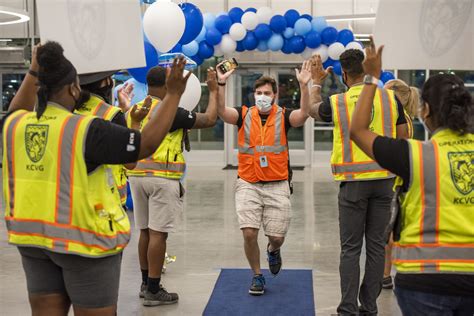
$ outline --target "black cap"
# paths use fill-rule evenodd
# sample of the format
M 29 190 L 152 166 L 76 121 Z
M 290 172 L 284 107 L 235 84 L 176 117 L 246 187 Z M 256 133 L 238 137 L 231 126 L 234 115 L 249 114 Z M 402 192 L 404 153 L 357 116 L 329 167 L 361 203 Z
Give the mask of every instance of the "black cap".
M 112 70 L 108 71 L 83 74 L 79 75 L 80 85 L 85 85 L 100 81 L 115 74 L 119 70 Z

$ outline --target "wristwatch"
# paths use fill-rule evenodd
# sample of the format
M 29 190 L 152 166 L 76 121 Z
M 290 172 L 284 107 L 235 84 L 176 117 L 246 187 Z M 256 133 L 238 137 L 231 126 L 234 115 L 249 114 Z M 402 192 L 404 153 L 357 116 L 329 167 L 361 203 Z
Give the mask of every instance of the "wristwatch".
M 369 75 L 365 75 L 363 80 L 364 84 L 369 84 L 378 85 L 379 81 L 379 79 L 373 76 Z

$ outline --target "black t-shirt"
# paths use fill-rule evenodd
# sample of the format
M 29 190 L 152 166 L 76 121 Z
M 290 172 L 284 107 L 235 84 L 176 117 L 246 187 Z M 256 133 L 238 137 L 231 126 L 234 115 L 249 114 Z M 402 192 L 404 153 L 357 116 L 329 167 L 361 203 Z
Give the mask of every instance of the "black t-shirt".
M 196 116 L 198 115 L 194 112 L 191 112 L 187 110 L 182 108 L 178 108 L 177 112 L 172 125 L 170 132 L 173 132 L 179 129 L 191 129 L 194 125 L 196 121 Z
M 474 275 L 448 274 L 413 274 L 397 273 L 395 280 L 396 286 L 410 290 L 433 293 L 435 294 L 446 295 L 474 296 Z M 401 177 L 404 183 L 403 190 L 407 191 L 411 173 L 410 167 L 409 146 L 407 140 L 394 139 L 382 136 L 378 136 L 374 141 L 373 148 L 375 159 L 380 166 Z
M 285 112 L 285 131 L 287 135 L 289 130 L 292 127 L 290 123 L 290 115 L 293 110 L 291 109 L 287 109 L 286 107 Z M 242 111 L 242 107 L 235 107 L 235 108 L 238 112 L 239 116 L 237 122 L 237 126 L 239 130 L 242 126 L 243 122 Z M 267 119 L 269 115 L 266 115 L 260 114 L 260 117 L 262 121 L 262 125 L 265 125 Z
M 140 148 L 140 139 L 141 135 L 139 131 L 126 128 L 125 120 L 122 113 L 118 113 L 111 122 L 97 118 L 92 121 L 89 127 L 85 143 L 85 153 L 84 155 L 88 174 L 96 169 L 99 165 L 106 164 L 123 164 L 137 161 Z M 6 115 L 1 123 L 2 130 L 5 120 L 13 111 Z
M 332 116 L 332 110 L 329 97 L 327 97 L 322 103 L 319 108 L 318 112 L 319 116 L 323 122 L 331 123 L 333 119 Z M 406 118 L 405 118 L 403 106 L 400 101 L 396 98 L 395 98 L 397 103 L 398 117 L 396 124 L 397 125 L 407 124 Z

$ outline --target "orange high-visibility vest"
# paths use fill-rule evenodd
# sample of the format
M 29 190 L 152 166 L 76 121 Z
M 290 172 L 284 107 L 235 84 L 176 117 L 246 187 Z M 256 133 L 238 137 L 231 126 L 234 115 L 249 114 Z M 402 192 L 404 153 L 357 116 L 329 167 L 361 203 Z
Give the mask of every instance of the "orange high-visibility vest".
M 288 150 L 286 133 L 285 128 L 285 109 L 277 105 L 273 105 L 265 125 L 263 127 L 257 106 L 249 107 L 242 106 L 242 115 L 243 123 L 238 133 L 238 145 L 239 149 L 238 158 L 238 176 L 242 179 L 248 182 L 253 183 L 261 181 L 276 181 L 288 179 Z M 267 166 L 262 166 L 262 159 L 265 161 Z

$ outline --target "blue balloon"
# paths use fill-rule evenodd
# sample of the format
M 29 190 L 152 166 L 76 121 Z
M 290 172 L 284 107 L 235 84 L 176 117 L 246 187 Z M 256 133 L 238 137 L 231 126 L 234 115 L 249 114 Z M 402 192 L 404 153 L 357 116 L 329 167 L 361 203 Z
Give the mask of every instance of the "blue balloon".
M 336 29 L 333 27 L 329 26 L 324 29 L 321 34 L 322 42 L 323 43 L 327 45 L 329 45 L 335 42 L 336 42 L 337 37 L 338 33 Z
M 293 9 L 289 9 L 284 15 L 285 18 L 287 22 L 288 27 L 294 27 L 296 22 L 300 17 L 300 16 L 299 12 Z
M 204 41 L 199 44 L 199 48 L 198 55 L 200 58 L 204 60 L 213 56 L 214 52 L 214 48 L 211 45 Z
M 311 22 L 306 19 L 302 18 L 301 18 L 297 20 L 294 27 L 295 31 L 296 34 L 299 35 L 303 36 L 310 32 L 312 29 L 312 27 Z
M 329 67 L 333 66 L 335 61 L 330 58 L 329 57 L 326 61 L 326 62 L 323 63 L 323 68 L 326 69 Z
M 196 62 L 197 65 L 201 65 L 204 61 L 198 54 L 196 55 L 191 57 L 192 60 Z
M 137 81 L 142 83 L 146 83 L 146 76 L 149 70 L 150 69 L 158 64 L 158 59 L 159 55 L 158 53 L 152 44 L 147 41 L 144 41 L 144 49 L 146 61 L 146 66 L 144 67 L 134 68 L 128 69 L 129 74 Z
M 290 39 L 290 47 L 293 53 L 298 54 L 302 53 L 305 49 L 306 48 L 304 38 L 301 36 L 294 36 L 294 37 Z
M 206 35 L 206 41 L 211 45 L 217 45 L 221 42 L 222 38 L 222 35 L 220 31 L 214 28 L 211 28 L 207 30 Z
M 189 57 L 193 56 L 197 54 L 199 50 L 199 44 L 197 41 L 193 41 L 188 44 L 182 46 L 182 51 L 185 55 Z
M 287 23 L 285 18 L 281 15 L 276 15 L 272 17 L 270 21 L 270 27 L 273 32 L 277 33 L 281 33 L 285 31 L 287 26 Z
M 241 23 L 241 19 L 244 12 L 241 8 L 235 7 L 231 9 L 228 14 L 231 19 L 233 23 Z
M 288 39 L 292 38 L 295 34 L 295 33 L 293 28 L 287 27 L 284 32 L 283 35 L 286 39 Z
M 273 51 L 278 51 L 282 49 L 284 45 L 284 39 L 282 35 L 278 34 L 273 34 L 271 38 L 269 39 L 267 44 L 269 49 Z
M 257 48 L 258 44 L 258 40 L 254 32 L 250 31 L 248 31 L 246 37 L 242 40 L 245 50 L 253 50 Z
M 177 44 L 168 52 L 173 53 L 181 53 L 182 51 L 182 45 L 178 43 L 179 44 Z
M 384 84 L 388 82 L 390 80 L 391 80 L 395 79 L 395 77 L 393 73 L 388 71 L 383 71 L 380 77 L 380 79 Z
M 262 40 L 263 41 L 260 41 L 257 47 L 258 50 L 262 52 L 264 52 L 268 50 L 268 47 L 267 42 Z
M 282 52 L 285 54 L 290 54 L 292 53 L 291 44 L 290 46 L 290 41 L 286 39 L 284 39 L 284 44 L 282 48 Z
M 238 41 L 237 44 L 236 50 L 237 52 L 241 52 L 245 51 L 245 47 L 243 41 Z
M 215 22 L 216 18 L 212 13 L 205 13 L 203 16 L 203 18 L 204 24 L 207 29 L 216 27 L 215 26 Z
M 220 31 L 222 34 L 226 34 L 230 32 L 229 31 L 232 25 L 232 21 L 230 17 L 227 15 L 222 15 L 218 17 L 217 17 L 215 21 L 215 25 L 216 29 Z
M 199 42 L 198 43 L 204 40 L 205 40 L 206 36 L 206 34 L 207 30 L 205 26 L 203 24 L 203 26 L 199 34 L 196 38 L 195 41 Z
M 312 26 L 313 30 L 318 32 L 321 33 L 328 25 L 325 18 L 323 17 L 315 17 L 312 21 Z
M 257 39 L 265 41 L 267 40 L 272 36 L 272 32 L 268 24 L 259 24 L 256 28 L 254 32 Z
M 334 61 L 333 66 L 332 64 L 334 72 L 334 73 L 340 76 L 341 74 L 342 76 L 342 70 L 341 65 L 339 61 Z
M 319 33 L 315 31 L 311 31 L 306 35 L 305 40 L 306 46 L 313 49 L 319 47 L 321 43 L 321 37 Z
M 179 5 L 184 15 L 186 23 L 184 32 L 179 42 L 181 44 L 187 44 L 194 40 L 199 34 L 202 28 L 203 24 L 203 16 L 199 8 L 194 5 L 194 4 L 186 2 Z
M 339 42 L 343 44 L 345 46 L 351 42 L 354 41 L 354 37 L 353 32 L 347 29 L 344 29 L 338 32 L 337 42 Z
M 306 19 L 311 22 L 313 18 L 311 15 L 307 14 L 303 14 L 302 16 L 301 14 L 301 18 L 302 18 Z
M 247 8 L 244 12 L 252 12 L 256 13 L 257 11 L 257 9 L 252 7 Z

